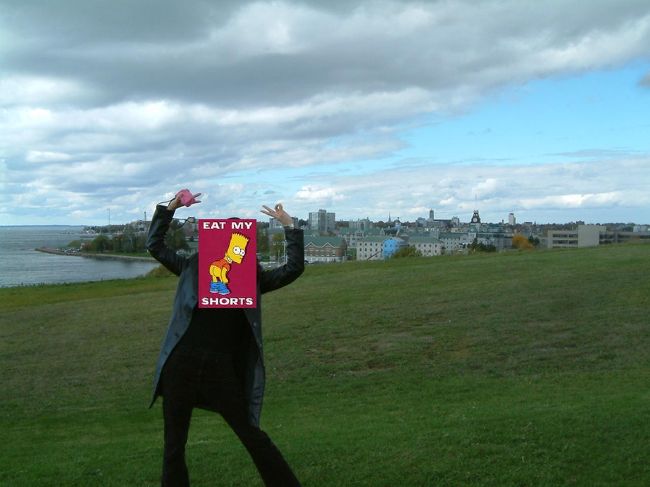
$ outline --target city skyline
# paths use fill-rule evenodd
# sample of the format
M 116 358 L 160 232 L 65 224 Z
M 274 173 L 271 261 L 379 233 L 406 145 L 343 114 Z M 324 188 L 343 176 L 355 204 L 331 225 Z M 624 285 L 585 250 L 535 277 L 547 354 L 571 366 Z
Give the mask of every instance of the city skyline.
M 178 216 L 261 218 L 260 206 L 281 201 L 295 217 L 326 207 L 342 220 L 367 218 L 383 221 L 390 214 L 410 222 L 434 209 L 438 219 L 464 218 L 478 208 L 484 221 L 500 222 L 513 212 L 519 221 L 546 223 L 650 222 L 650 6 L 641 0 L 556 2 L 508 0 L 430 2 L 390 1 L 318 2 L 311 1 L 205 2 L 99 2 L 90 10 L 77 0 L 35 5 L 20 1 L 0 0 L 0 189 L 10 200 L 0 209 L 0 224 L 106 224 L 108 210 L 113 221 L 134 221 L 182 188 L 204 193 L 200 205 L 178 212 Z

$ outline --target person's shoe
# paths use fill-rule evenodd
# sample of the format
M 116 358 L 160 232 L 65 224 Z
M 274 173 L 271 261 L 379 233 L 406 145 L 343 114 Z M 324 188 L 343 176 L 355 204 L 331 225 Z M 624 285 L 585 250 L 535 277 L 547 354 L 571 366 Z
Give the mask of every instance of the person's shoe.
M 218 290 L 217 292 L 221 295 L 226 295 L 230 294 L 230 291 L 225 283 L 221 282 L 218 283 Z
M 219 291 L 218 283 L 216 282 L 211 282 L 209 291 L 211 292 L 209 293 L 218 293 Z

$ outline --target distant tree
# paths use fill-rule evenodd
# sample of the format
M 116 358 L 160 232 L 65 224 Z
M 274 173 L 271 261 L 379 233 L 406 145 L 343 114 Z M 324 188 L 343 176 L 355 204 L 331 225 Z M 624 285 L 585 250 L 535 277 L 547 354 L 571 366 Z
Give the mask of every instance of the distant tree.
M 522 234 L 517 234 L 512 237 L 512 247 L 520 250 L 524 250 L 531 249 L 535 246 Z
M 496 247 L 492 244 L 485 244 L 481 242 L 478 242 L 478 238 L 474 238 L 473 242 L 471 243 L 469 247 L 469 251 L 473 253 L 476 252 L 496 252 Z
M 112 239 L 112 248 L 113 252 L 118 252 L 116 253 L 124 252 L 125 240 L 123 233 L 118 235 L 114 235 Z
M 129 226 L 126 228 L 121 236 L 122 237 L 122 241 L 121 252 L 137 252 L 137 235 L 133 228 Z
M 531 235 L 528 237 L 528 241 L 535 247 L 538 247 L 540 244 L 540 239 Z
M 87 248 L 89 250 L 99 252 L 103 252 L 108 250 L 112 250 L 112 243 L 110 239 L 105 235 L 101 234 L 94 238 Z
M 184 231 L 181 227 L 181 225 L 177 220 L 173 220 L 165 236 L 165 243 L 167 247 L 174 251 L 181 250 L 187 250 L 189 247 L 186 240 Z
M 405 246 L 396 251 L 391 258 L 417 257 L 421 257 L 422 253 L 413 246 Z
M 267 228 L 257 225 L 257 250 L 260 254 L 267 255 L 269 251 L 269 244 Z
M 135 243 L 136 243 L 135 250 L 137 252 L 145 252 L 146 250 L 146 244 L 147 238 L 146 234 L 142 233 L 139 233 L 136 238 Z
M 280 233 L 275 233 L 272 238 L 271 247 L 271 253 L 275 256 L 275 260 L 278 261 L 280 260 L 280 257 L 284 255 L 284 245 L 285 239 L 284 234 Z

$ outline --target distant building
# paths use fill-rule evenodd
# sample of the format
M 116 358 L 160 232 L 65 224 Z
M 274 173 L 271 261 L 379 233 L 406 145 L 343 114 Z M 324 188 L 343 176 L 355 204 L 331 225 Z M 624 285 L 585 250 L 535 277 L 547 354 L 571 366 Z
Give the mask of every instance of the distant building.
M 374 228 L 374 224 L 367 218 L 363 219 L 361 219 L 354 221 L 350 221 L 349 223 L 349 227 L 351 230 L 366 231 L 370 230 L 370 229 Z
M 347 244 L 343 238 L 339 237 L 313 236 L 305 236 L 305 242 L 304 249 L 305 261 L 309 263 L 322 262 L 343 262 L 346 258 Z
M 383 243 L 387 238 L 383 236 L 366 236 L 365 238 L 357 240 L 356 246 L 357 252 L 357 260 L 382 260 Z
M 283 227 L 282 223 L 278 220 L 272 217 L 270 218 L 269 219 L 269 229 L 273 230 L 282 229 L 283 229 Z M 295 228 L 299 228 L 299 219 L 296 217 L 292 217 L 293 223 Z
M 512 226 L 514 226 L 516 223 L 516 219 L 514 213 L 510 212 L 508 218 L 508 224 Z
M 310 212 L 309 214 L 308 225 L 310 230 L 321 233 L 334 232 L 335 228 L 335 213 L 328 212 L 324 209 L 320 209 L 316 212 Z
M 599 244 L 604 245 L 602 244 L 624 243 L 632 241 L 637 241 L 650 242 L 650 231 L 622 231 L 616 230 L 614 231 L 606 231 L 600 234 Z
M 441 252 L 446 254 L 453 253 L 466 248 L 472 242 L 476 235 L 475 233 L 461 232 L 443 232 L 439 233 L 439 238 L 442 244 Z
M 408 242 L 410 246 L 412 246 L 418 251 L 425 257 L 442 255 L 443 248 L 443 244 L 441 240 L 433 237 L 418 236 L 416 237 L 410 237 Z
M 398 250 L 407 246 L 407 244 L 404 239 L 397 237 L 393 237 L 385 240 L 382 244 L 382 257 L 385 259 L 391 258 Z
M 600 234 L 606 232 L 606 227 L 599 225 L 578 225 L 577 229 L 573 230 L 549 230 L 547 234 L 547 248 L 570 248 L 598 246 L 600 242 Z

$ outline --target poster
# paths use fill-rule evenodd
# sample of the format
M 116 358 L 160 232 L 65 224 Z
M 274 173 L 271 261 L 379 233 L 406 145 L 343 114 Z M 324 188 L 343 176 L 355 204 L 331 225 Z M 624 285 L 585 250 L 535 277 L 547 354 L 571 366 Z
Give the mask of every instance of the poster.
M 198 228 L 199 244 L 199 308 L 253 308 L 257 306 L 256 297 L 256 277 L 257 272 L 256 249 L 256 219 L 200 219 Z

